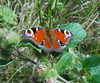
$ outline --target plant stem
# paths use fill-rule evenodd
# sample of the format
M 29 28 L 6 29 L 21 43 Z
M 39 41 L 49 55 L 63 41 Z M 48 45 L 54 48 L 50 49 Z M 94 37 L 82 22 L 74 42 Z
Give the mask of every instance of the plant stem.
M 58 76 L 59 79 L 66 83 L 70 83 L 69 82 L 60 76 Z
M 21 54 L 18 56 L 13 54 L 13 55 L 22 59 L 26 61 L 29 61 L 32 62 L 32 63 L 37 64 L 36 62 L 27 57 L 18 50 L 14 46 L 12 46 L 14 48 L 14 50 L 16 50 L 18 53 Z M 20 55 L 21 55 L 21 56 Z M 22 57 L 23 56 L 23 57 Z

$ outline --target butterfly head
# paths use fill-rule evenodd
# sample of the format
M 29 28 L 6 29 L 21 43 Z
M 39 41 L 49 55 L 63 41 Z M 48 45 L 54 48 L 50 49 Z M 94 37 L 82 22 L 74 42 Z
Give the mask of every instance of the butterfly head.
M 24 31 L 24 36 L 26 37 L 33 38 L 35 36 L 33 35 L 34 33 L 32 29 L 29 29 Z

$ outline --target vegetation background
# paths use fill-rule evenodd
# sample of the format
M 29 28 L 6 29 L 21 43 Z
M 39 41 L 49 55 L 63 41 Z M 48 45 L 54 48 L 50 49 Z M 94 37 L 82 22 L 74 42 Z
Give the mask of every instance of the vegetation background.
M 68 81 L 71 83 L 100 83 L 100 0 L 0 0 L 0 52 L 0 83 L 45 83 L 43 82 L 50 83 L 61 83 L 67 83 Z M 27 45 L 21 43 L 21 46 L 17 47 L 20 42 L 24 42 L 22 40 L 24 39 L 22 35 L 23 30 L 25 30 L 32 27 L 38 27 L 40 26 L 45 27 L 47 26 L 55 28 L 61 26 L 59 25 L 67 24 L 71 23 L 79 23 L 87 33 L 86 37 L 80 42 L 77 45 L 74 49 L 70 49 L 73 54 L 73 60 L 69 61 L 71 63 L 69 64 L 65 63 L 68 65 L 64 72 L 60 74 L 60 78 L 58 75 L 59 71 L 58 73 L 53 67 L 50 67 L 50 65 L 55 64 L 58 62 L 60 63 L 60 67 L 62 65 L 60 60 L 58 59 L 63 60 L 61 56 L 56 56 L 59 54 L 54 53 L 51 57 L 50 54 L 41 53 L 41 54 L 36 51 L 36 50 L 41 51 L 41 49 L 36 48 L 31 45 Z M 47 71 L 43 75 L 40 71 L 45 70 Z M 35 73 L 40 66 L 40 69 L 38 73 Z M 38 62 L 38 65 L 34 65 L 36 64 L 33 62 Z M 52 71 L 48 69 L 48 64 Z M 54 72 L 54 75 L 50 75 L 50 73 L 53 74 Z M 49 58 L 50 56 L 51 60 L 47 58 Z M 32 60 L 30 59 L 34 60 L 35 61 L 30 61 Z M 17 51 L 16 48 L 18 49 Z M 66 57 L 69 58 L 71 57 Z

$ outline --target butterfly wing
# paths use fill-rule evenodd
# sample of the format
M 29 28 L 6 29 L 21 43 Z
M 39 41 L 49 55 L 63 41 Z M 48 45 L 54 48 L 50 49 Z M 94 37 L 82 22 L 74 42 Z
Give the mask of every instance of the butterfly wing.
M 54 51 L 58 52 L 62 52 L 63 50 L 66 46 L 66 45 L 68 42 L 72 37 L 72 33 L 66 30 L 57 29 L 43 28 L 45 29 L 39 28 L 32 28 L 24 31 L 24 36 L 28 39 L 32 40 L 37 46 L 41 48 L 46 52 L 50 52 Z
M 54 31 L 55 35 L 58 39 L 60 43 L 67 44 L 70 39 L 72 39 L 73 36 L 72 33 L 66 30 L 59 29 L 55 29 Z
M 24 31 L 24 36 L 28 39 L 32 40 L 37 46 L 41 48 L 46 52 L 52 51 L 51 48 L 52 50 L 52 46 L 50 42 L 48 36 L 46 31 L 45 33 L 45 29 L 39 28 L 32 28 Z
M 44 38 L 43 34 L 44 36 L 43 31 L 44 30 L 37 28 L 32 28 L 24 31 L 24 35 L 26 38 L 31 40 L 36 43 L 41 44 Z
M 54 29 L 54 34 L 56 38 L 57 38 L 56 43 L 54 46 L 54 51 L 58 52 L 62 52 L 63 50 L 66 46 L 67 43 L 68 45 L 68 41 L 71 39 L 72 39 L 73 36 L 72 33 L 66 30 L 58 29 Z M 58 47 L 59 45 L 61 46 L 56 49 L 57 45 Z

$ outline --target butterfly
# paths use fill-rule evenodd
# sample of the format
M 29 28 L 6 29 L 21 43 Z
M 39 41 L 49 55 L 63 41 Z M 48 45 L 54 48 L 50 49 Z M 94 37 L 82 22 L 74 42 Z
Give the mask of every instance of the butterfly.
M 52 51 L 57 52 L 61 52 L 66 48 L 66 44 L 68 44 L 69 40 L 72 39 L 73 35 L 70 31 L 65 30 L 61 29 L 49 28 L 32 28 L 25 30 L 24 33 L 25 38 L 34 41 L 32 42 L 36 44 L 36 45 L 44 50 L 44 52 L 54 52 Z

